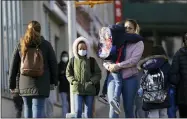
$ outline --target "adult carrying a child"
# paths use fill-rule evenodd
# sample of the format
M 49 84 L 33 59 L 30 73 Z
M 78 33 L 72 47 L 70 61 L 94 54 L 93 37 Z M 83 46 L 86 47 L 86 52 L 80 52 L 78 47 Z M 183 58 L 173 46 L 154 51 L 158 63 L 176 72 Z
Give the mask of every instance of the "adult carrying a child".
M 115 48 L 114 44 L 111 48 L 111 58 L 110 56 L 106 58 L 103 65 L 109 72 L 108 76 L 107 77 L 107 93 L 110 105 L 110 109 L 109 116 L 111 118 L 117 118 L 119 117 L 120 109 L 120 100 L 119 98 L 122 93 L 123 99 L 124 109 L 125 113 L 125 117 L 129 118 L 133 118 L 134 116 L 134 109 L 133 109 L 136 93 L 138 86 L 138 70 L 136 66 L 142 55 L 144 49 L 143 38 L 135 33 L 135 32 L 139 32 L 139 27 L 135 20 L 126 20 L 125 22 L 121 22 L 116 28 L 121 26 L 124 29 L 120 36 L 115 34 L 119 34 L 119 32 L 113 32 L 114 28 L 116 27 L 112 27 L 110 31 L 111 31 L 112 40 L 119 40 L 119 37 L 122 41 L 123 39 L 122 45 L 118 44 L 117 43 Z M 104 39 L 108 40 L 108 35 L 104 35 Z M 106 29 L 106 32 L 102 32 L 105 34 L 108 33 Z M 100 36 L 102 40 L 102 35 Z M 112 43 L 115 44 L 115 42 Z M 117 54 L 115 55 L 112 54 Z M 103 56 L 105 55 L 100 55 Z

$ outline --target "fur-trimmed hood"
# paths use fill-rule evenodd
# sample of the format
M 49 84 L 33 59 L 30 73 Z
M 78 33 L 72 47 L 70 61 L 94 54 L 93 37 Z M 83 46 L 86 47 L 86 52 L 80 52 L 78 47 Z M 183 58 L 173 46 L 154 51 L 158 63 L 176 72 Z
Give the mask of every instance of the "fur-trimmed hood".
M 146 69 L 144 70 L 154 69 L 162 67 L 165 62 L 168 62 L 168 58 L 164 55 L 153 55 L 148 57 L 147 57 L 139 61 L 138 65 L 137 66 L 137 67 L 139 70 Z
M 91 47 L 89 42 L 87 38 L 86 40 L 86 38 L 82 36 L 78 38 L 74 41 L 73 46 L 73 53 L 75 58 L 79 58 L 78 51 L 77 49 L 78 49 L 77 46 L 78 48 L 78 44 L 82 41 L 85 42 L 85 43 L 87 47 L 87 58 L 90 58 L 90 54 L 91 50 L 90 47 Z

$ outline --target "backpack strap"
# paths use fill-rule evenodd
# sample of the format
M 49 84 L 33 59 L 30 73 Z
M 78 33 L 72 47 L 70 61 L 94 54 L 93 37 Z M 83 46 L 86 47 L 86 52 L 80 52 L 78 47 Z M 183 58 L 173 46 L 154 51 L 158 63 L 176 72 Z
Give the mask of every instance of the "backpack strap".
M 92 57 L 90 57 L 90 68 L 92 75 L 95 71 L 95 59 Z
M 74 59 L 76 58 L 72 57 L 70 60 L 71 68 L 74 76 Z

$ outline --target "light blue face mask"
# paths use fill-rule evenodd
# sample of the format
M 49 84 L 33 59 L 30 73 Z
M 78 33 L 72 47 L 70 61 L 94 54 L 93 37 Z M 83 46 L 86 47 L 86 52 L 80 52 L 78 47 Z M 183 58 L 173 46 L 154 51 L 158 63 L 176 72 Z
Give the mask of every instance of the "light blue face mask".
M 87 50 L 79 50 L 78 53 L 80 56 L 86 56 L 87 54 Z

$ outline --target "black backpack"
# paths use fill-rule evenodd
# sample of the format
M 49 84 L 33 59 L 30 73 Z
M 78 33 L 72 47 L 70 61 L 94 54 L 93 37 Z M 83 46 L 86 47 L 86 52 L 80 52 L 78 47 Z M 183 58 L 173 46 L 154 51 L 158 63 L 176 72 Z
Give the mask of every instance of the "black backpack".
M 95 59 L 92 57 L 90 57 L 90 66 L 91 74 L 94 74 L 95 70 Z M 95 84 L 96 90 L 96 95 L 98 95 L 100 91 L 100 80 L 99 82 Z M 74 70 L 74 61 L 75 57 L 72 57 L 70 62 L 71 62 L 72 67 Z

